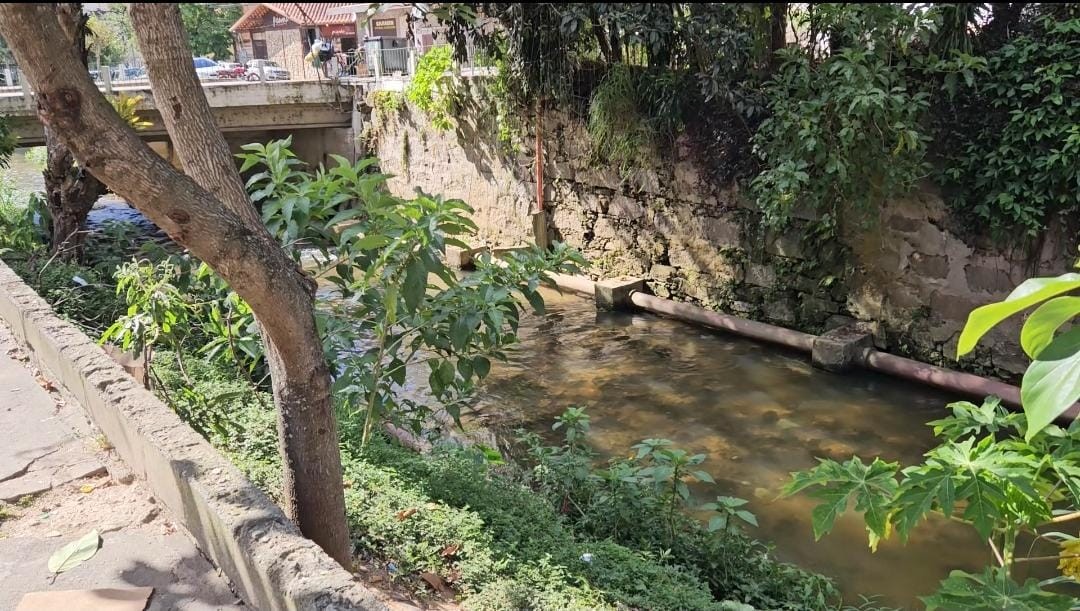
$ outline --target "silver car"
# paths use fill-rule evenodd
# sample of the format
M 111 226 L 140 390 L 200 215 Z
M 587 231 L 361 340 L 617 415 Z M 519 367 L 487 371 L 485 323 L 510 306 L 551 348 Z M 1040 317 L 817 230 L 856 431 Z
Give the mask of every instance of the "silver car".
M 289 80 L 291 77 L 289 71 L 283 68 L 274 61 L 263 59 L 254 59 L 246 62 L 247 73 L 245 78 L 252 81 L 260 80 L 260 69 L 266 80 L 270 81 L 277 80 Z

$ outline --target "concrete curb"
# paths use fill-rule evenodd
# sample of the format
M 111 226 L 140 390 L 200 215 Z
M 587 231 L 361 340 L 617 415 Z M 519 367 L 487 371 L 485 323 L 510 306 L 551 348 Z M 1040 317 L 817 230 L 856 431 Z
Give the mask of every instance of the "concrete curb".
M 77 327 L 58 318 L 51 308 L 5 264 L 0 261 L 0 316 L 12 329 L 18 341 L 27 346 L 34 361 L 77 398 L 126 463 L 183 524 L 204 552 L 230 579 L 245 601 L 258 610 L 383 610 L 389 607 L 377 594 L 362 585 L 311 541 L 305 538 L 270 499 L 170 409 L 139 384 Z

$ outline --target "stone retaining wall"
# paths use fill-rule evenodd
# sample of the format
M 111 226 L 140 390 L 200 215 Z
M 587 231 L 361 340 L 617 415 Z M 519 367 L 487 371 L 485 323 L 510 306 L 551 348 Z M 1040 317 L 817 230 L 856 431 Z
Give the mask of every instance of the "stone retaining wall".
M 880 219 L 846 232 L 845 242 L 853 254 L 841 269 L 822 269 L 800 239 L 799 225 L 810 220 L 806 214 L 796 220 L 796 229 L 778 236 L 762 231 L 759 213 L 734 186 L 720 189 L 708 183 L 691 160 L 690 145 L 679 141 L 661 164 L 623 178 L 616 169 L 591 161 L 589 137 L 578 122 L 558 115 L 545 117 L 545 197 L 551 236 L 580 248 L 593 265 L 593 277 L 642 276 L 655 294 L 815 333 L 854 319 L 875 323 L 877 347 L 954 368 L 955 342 L 971 308 L 1005 297 L 1014 286 L 1030 276 L 1061 274 L 1076 256 L 1075 240 L 1052 235 L 1033 258 L 964 240 L 953 231 L 942 199 L 930 186 L 881 208 Z M 513 245 L 533 240 L 529 214 L 536 202 L 531 148 L 509 157 L 498 150 L 485 120 L 459 119 L 456 131 L 436 132 L 421 113 L 407 109 L 381 128 L 375 149 L 384 172 L 396 175 L 388 184 L 399 195 L 410 195 L 414 188 L 464 200 L 474 208 L 482 245 Z M 959 363 L 962 368 L 1009 378 L 1027 367 L 1017 341 L 1018 326 L 993 330 L 976 356 Z
M 29 348 L 32 358 L 76 397 L 130 468 L 148 484 L 155 496 L 165 503 L 215 564 L 229 577 L 238 591 L 253 608 L 265 610 L 382 610 L 388 607 L 308 539 L 304 538 L 274 503 L 170 409 L 139 384 L 77 327 L 58 318 L 49 306 L 7 266 L 0 261 L 0 316 L 12 329 L 18 340 Z

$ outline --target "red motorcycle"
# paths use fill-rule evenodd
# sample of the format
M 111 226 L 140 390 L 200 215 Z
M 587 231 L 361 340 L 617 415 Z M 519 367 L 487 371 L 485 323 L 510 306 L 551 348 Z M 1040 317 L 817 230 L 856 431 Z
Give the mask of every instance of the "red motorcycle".
M 246 77 L 247 73 L 247 69 L 243 64 L 235 63 L 223 63 L 217 73 L 218 78 L 225 79 L 242 79 Z

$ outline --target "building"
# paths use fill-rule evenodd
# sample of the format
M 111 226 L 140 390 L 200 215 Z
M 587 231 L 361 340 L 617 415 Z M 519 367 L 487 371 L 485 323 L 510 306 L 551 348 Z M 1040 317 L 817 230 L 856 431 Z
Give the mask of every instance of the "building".
M 331 41 L 336 52 L 347 53 L 354 52 L 358 45 L 356 14 L 352 12 L 335 13 L 334 9 L 351 5 L 343 3 L 259 3 L 246 5 L 247 9 L 241 18 L 231 26 L 239 61 L 244 62 L 251 59 L 268 59 L 287 69 L 294 79 L 318 77 L 316 70 L 303 59 L 309 53 L 312 42 L 317 38 Z
M 329 10 L 329 14 L 354 14 L 356 27 L 363 53 L 354 73 L 361 76 L 373 74 L 376 66 L 381 67 L 384 75 L 409 74 L 413 70 L 416 57 L 440 42 L 440 33 L 446 28 L 429 13 L 430 4 L 392 3 L 361 3 L 345 5 Z

